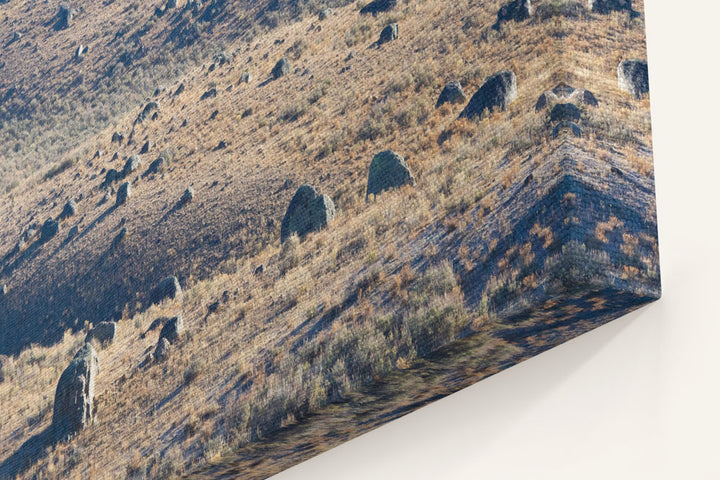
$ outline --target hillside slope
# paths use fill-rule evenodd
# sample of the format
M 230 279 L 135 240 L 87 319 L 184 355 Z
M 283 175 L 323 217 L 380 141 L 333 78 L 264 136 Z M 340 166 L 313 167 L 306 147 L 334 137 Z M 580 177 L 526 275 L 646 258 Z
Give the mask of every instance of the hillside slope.
M 620 60 L 644 56 L 643 11 L 577 14 L 553 10 L 494 28 L 501 2 L 399 2 L 395 9 L 375 16 L 358 14 L 360 5 L 335 3 L 332 15 L 320 21 L 316 4 L 234 2 L 226 1 L 156 17 L 143 39 L 153 39 L 154 62 L 167 63 L 143 83 L 166 82 L 152 94 L 114 90 L 111 97 L 120 103 L 100 126 L 80 126 L 77 143 L 49 146 L 41 134 L 31 146 L 61 164 L 48 175 L 37 165 L 4 196 L 0 222 L 0 284 L 8 287 L 0 302 L 1 402 L 5 413 L 0 430 L 0 474 L 57 478 L 162 478 L 191 473 L 210 476 L 238 467 L 247 478 L 260 478 L 574 336 L 659 296 L 649 102 L 619 91 L 616 73 Z M 99 353 L 96 423 L 65 444 L 47 445 L 56 380 L 83 341 L 91 324 L 118 320 L 118 337 Z M 92 47 L 79 65 L 87 66 L 85 84 L 109 68 L 88 56 L 114 49 L 105 36 L 92 44 L 96 32 L 154 15 L 155 6 L 89 2 L 76 20 L 86 37 L 34 23 L 32 41 L 58 42 L 57 51 L 85 41 Z M 491 75 L 507 68 L 517 75 L 517 100 L 484 120 L 458 119 L 464 105 L 434 106 L 446 82 L 459 79 L 469 96 Z M 333 198 L 338 214 L 328 229 L 280 244 L 280 224 L 295 190 L 306 183 Z M 593 92 L 599 105 L 582 107 L 580 139 L 566 132 L 554 136 L 550 109 L 535 109 L 539 96 L 563 83 Z M 368 171 L 373 155 L 388 148 L 404 155 L 418 183 L 366 200 Z M 186 332 L 164 363 L 146 363 L 158 340 L 155 320 L 183 313 Z M 121 171 L 130 155 L 138 155 L 142 166 L 125 177 L 133 187 L 128 203 L 114 204 L 119 182 L 106 182 L 108 169 Z M 183 296 L 151 306 L 151 290 L 167 275 L 179 277 Z M 61 74 L 67 83 L 74 77 L 49 56 L 39 78 L 8 62 L 8 78 L 36 79 Z M 185 58 L 173 36 L 197 23 L 204 45 Z M 399 39 L 377 46 L 380 30 L 393 21 L 399 24 Z M 274 79 L 270 73 L 281 56 L 290 60 L 290 74 Z M 59 219 L 59 233 L 45 240 L 40 232 L 47 218 Z M 86 105 L 107 105 L 102 88 L 91 87 Z M 22 10 L 40 5 L 7 3 L 7 18 L 20 19 Z M 445 388 L 419 388 L 429 368 Z M 76 214 L 60 219 L 67 200 L 77 202 Z M 160 157 L 166 168 L 153 174 L 147 168 Z M 269 461 L 265 444 L 285 454 Z M 191 202 L 180 201 L 188 186 L 195 190 Z M 358 422 L 337 424 L 349 412 Z M 36 91 L 50 91 L 37 79 Z M 34 112 L 26 121 L 41 122 Z

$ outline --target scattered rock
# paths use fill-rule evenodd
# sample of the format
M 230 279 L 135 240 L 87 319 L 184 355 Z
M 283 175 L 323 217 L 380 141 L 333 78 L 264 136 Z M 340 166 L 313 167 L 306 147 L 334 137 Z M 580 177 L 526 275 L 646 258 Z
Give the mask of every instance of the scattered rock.
M 55 31 L 63 30 L 69 28 L 76 13 L 75 9 L 66 5 L 61 5 L 58 12 L 56 16 L 56 21 L 53 27 Z
M 141 148 L 140 153 L 141 154 L 148 154 L 152 146 L 152 142 L 148 141 L 146 141 Z
M 184 83 L 181 83 L 177 88 L 174 93 L 174 96 L 177 96 L 184 92 L 185 88 L 186 88 Z
M 536 103 L 535 108 L 536 112 L 537 112 L 546 108 L 550 102 L 549 96 L 547 92 L 546 92 L 542 94 L 541 95 Z
M 167 161 L 162 155 L 160 157 L 153 161 L 149 166 L 147 170 L 144 175 L 156 174 L 162 172 L 166 169 L 167 165 Z
M 147 103 L 142 112 L 138 116 L 137 122 L 142 122 L 146 120 L 153 112 L 157 112 L 159 109 L 159 105 L 156 101 L 152 101 Z
M 394 8 L 397 4 L 397 0 L 374 0 L 365 6 L 360 10 L 360 14 L 371 14 L 376 15 L 379 13 L 388 11 Z
M 597 99 L 593 93 L 588 90 L 584 90 L 582 96 L 582 102 L 587 105 L 595 107 L 599 105 L 599 103 Z
M 7 295 L 8 289 L 8 288 L 6 284 L 2 284 L 1 286 L 0 284 L 0 297 L 3 297 Z
M 194 188 L 191 186 L 187 188 L 183 194 L 180 199 L 180 205 L 184 205 L 191 202 L 195 195 Z
M 112 141 L 114 143 L 121 143 L 124 141 L 125 137 L 124 133 L 118 132 L 117 131 L 113 133 L 111 142 Z
M 481 88 L 473 95 L 468 104 L 460 115 L 460 118 L 465 118 L 472 119 L 478 117 L 482 119 L 491 112 L 497 109 L 503 112 L 517 97 L 517 79 L 515 74 L 510 71 L 506 70 L 497 73 L 489 77 Z
M 169 353 L 170 347 L 170 342 L 165 338 L 159 338 L 153 357 L 154 361 L 160 362 L 166 359 Z
M 451 81 L 445 85 L 440 95 L 436 104 L 436 109 L 446 103 L 456 104 L 466 102 L 467 98 L 459 81 Z
M 205 100 L 211 98 L 215 98 L 217 95 L 217 89 L 215 88 L 211 88 L 202 94 L 200 100 Z
M 183 330 L 183 320 L 182 315 L 178 315 L 167 320 L 161 330 L 159 339 L 165 339 L 171 344 L 176 342 L 179 338 Z
M 294 233 L 301 237 L 313 231 L 319 231 L 323 229 L 334 219 L 335 213 L 335 207 L 331 198 L 326 195 L 320 195 L 312 186 L 306 185 L 302 185 L 297 191 L 290 203 L 281 225 L 281 242 L 283 242 Z
M 40 238 L 43 243 L 49 240 L 57 234 L 59 230 L 59 222 L 49 217 L 44 223 L 41 230 L 41 236 Z
M 581 117 L 581 113 L 579 108 L 575 105 L 570 103 L 559 103 L 554 106 L 550 114 L 551 118 L 551 122 L 566 121 L 575 122 L 579 121 Z
M 648 66 L 646 61 L 635 59 L 621 61 L 617 69 L 618 75 L 618 83 L 621 90 L 631 94 L 635 99 L 640 99 L 649 93 L 649 87 Z
M 515 21 L 517 22 L 527 20 L 532 14 L 532 10 L 531 0 L 514 0 L 502 6 L 498 12 L 496 22 L 493 26 L 493 29 L 499 30 L 501 24 L 510 21 Z
M 99 158 L 104 154 L 103 150 L 96 150 L 95 154 L 94 154 L 93 158 Z
M 94 340 L 104 347 L 112 344 L 116 336 L 117 330 L 117 323 L 110 321 L 103 321 L 94 326 L 86 335 L 85 342 L 89 343 Z
M 318 17 L 319 21 L 321 21 L 325 20 L 331 16 L 332 16 L 333 12 L 334 11 L 330 8 L 324 8 L 319 12 Z
M 552 134 L 553 138 L 557 138 L 562 131 L 570 131 L 574 136 L 578 137 L 582 137 L 582 131 L 580 127 L 576 123 L 569 121 L 563 121 L 558 124 L 554 127 Z
M 216 151 L 221 150 L 227 148 L 227 143 L 224 141 L 220 141 L 216 147 L 213 149 Z
M 75 54 L 75 58 L 77 59 L 81 59 L 88 51 L 89 47 L 87 46 L 80 45 L 76 50 Z
M 627 11 L 632 13 L 636 13 L 632 8 L 632 0 L 588 0 L 588 8 L 595 13 L 608 14 L 614 11 Z
M 136 171 L 141 166 L 142 162 L 141 158 L 137 155 L 131 155 L 127 160 L 125 164 L 122 173 L 122 177 L 126 177 Z
M 379 153 L 375 155 L 371 163 L 369 171 L 366 198 L 367 200 L 370 195 L 377 195 L 384 191 L 406 185 L 415 185 L 416 181 L 403 157 L 396 153 L 388 150 Z
M 105 185 L 109 185 L 118 180 L 122 178 L 122 176 L 120 172 L 115 169 L 110 169 L 106 172 L 105 181 Z
M 576 92 L 575 88 L 565 83 L 559 83 L 552 91 L 555 95 L 559 97 L 568 98 Z
M 166 12 L 167 10 L 177 8 L 177 0 L 167 0 L 165 7 Z
M 68 231 L 67 240 L 68 241 L 75 237 L 79 232 L 79 226 L 77 225 L 75 225 Z
M 272 71 L 272 75 L 274 79 L 278 79 L 284 76 L 289 74 L 291 69 L 290 62 L 284 57 L 279 60 L 275 66 Z
M 384 28 L 381 33 L 379 39 L 377 43 L 379 45 L 398 39 L 399 28 L 397 23 L 391 23 Z
M 255 268 L 254 273 L 255 276 L 261 275 L 264 271 L 264 265 L 259 265 L 259 266 Z
M 62 212 L 61 213 L 60 218 L 63 219 L 68 218 L 76 214 L 77 212 L 77 204 L 74 199 L 70 199 L 65 205 Z
M 150 300 L 151 304 L 158 304 L 167 299 L 175 299 L 181 294 L 182 290 L 178 280 L 176 276 L 170 276 L 161 280 L 154 290 L 150 293 Z
M 86 343 L 76 354 L 68 366 L 61 375 L 56 390 L 54 404 L 52 426 L 54 436 L 57 441 L 64 441 L 70 438 L 92 423 L 94 412 L 93 407 L 95 380 L 100 370 L 97 354 L 91 343 Z
M 120 230 L 113 239 L 112 244 L 113 247 L 117 247 L 126 237 L 128 233 L 128 231 L 127 227 L 122 227 Z
M 131 184 L 126 181 L 121 184 L 118 189 L 116 199 L 116 207 L 120 206 L 127 202 L 131 196 Z
M 241 74 L 238 83 L 249 83 L 252 79 L 252 77 L 250 73 L 246 71 Z

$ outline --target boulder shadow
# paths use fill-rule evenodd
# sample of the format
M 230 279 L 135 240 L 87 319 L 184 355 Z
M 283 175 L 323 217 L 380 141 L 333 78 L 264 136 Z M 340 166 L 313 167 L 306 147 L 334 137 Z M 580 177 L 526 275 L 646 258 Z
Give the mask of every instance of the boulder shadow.
M 0 465 L 0 478 L 11 478 L 22 477 L 25 472 L 34 464 L 46 455 L 50 447 L 55 445 L 52 426 L 48 426 L 45 430 L 33 436 L 20 446 L 20 448 L 4 461 Z

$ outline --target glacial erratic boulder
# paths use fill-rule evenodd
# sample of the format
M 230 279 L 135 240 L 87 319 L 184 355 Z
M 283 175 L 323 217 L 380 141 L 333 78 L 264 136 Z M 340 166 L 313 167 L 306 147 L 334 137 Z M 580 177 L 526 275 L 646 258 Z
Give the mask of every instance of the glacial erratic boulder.
M 445 85 L 437 101 L 435 109 L 447 103 L 454 104 L 464 103 L 468 99 L 464 92 L 462 86 L 459 81 L 451 81 Z
M 377 44 L 380 45 L 390 42 L 397 39 L 399 34 L 399 27 L 397 23 L 391 23 L 382 30 L 379 38 Z
M 649 93 L 649 86 L 648 65 L 646 61 L 635 59 L 623 60 L 619 65 L 617 71 L 619 88 L 623 91 L 630 93 L 635 99 L 640 99 Z
M 283 242 L 293 234 L 303 237 L 311 232 L 322 230 L 335 218 L 335 207 L 331 198 L 327 195 L 321 195 L 311 186 L 307 185 L 303 185 L 296 192 L 289 205 L 281 225 L 281 242 Z
M 176 299 L 182 292 L 180 284 L 176 276 L 169 276 L 161 280 L 155 288 L 150 294 L 150 302 L 153 304 L 158 304 L 167 299 Z
M 378 13 L 390 11 L 397 6 L 397 0 L 373 0 L 362 8 L 361 7 L 360 14 L 370 14 L 377 15 Z
M 478 118 L 482 119 L 494 110 L 504 111 L 517 97 L 517 80 L 516 76 L 512 71 L 504 70 L 489 77 L 477 92 L 473 96 L 459 117 L 471 119 Z
M 288 59 L 284 57 L 277 62 L 272 71 L 272 75 L 274 79 L 278 79 L 289 74 L 291 69 L 290 63 Z
M 88 343 L 95 341 L 102 346 L 110 345 L 114 341 L 117 331 L 117 322 L 105 321 L 104 322 L 100 322 L 91 329 L 86 335 L 85 342 Z
M 131 195 L 131 184 L 126 181 L 121 184 L 118 188 L 116 199 L 116 207 L 124 204 L 130 199 Z
M 377 195 L 387 190 L 400 187 L 406 185 L 415 185 L 416 181 L 405 160 L 402 156 L 392 151 L 388 150 L 379 153 L 375 155 L 370 165 L 366 195 L 366 200 L 371 195 Z
M 55 441 L 64 441 L 70 438 L 92 423 L 94 413 L 93 406 L 95 381 L 100 369 L 97 354 L 91 343 L 85 343 L 61 375 L 57 385 L 54 402 L 52 426 Z

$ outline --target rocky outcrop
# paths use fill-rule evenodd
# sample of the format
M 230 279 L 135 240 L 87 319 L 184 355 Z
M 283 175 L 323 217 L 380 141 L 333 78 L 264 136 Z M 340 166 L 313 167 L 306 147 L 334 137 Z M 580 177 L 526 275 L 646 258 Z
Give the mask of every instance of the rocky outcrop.
M 103 346 L 110 345 L 115 339 L 117 331 L 117 322 L 106 321 L 105 322 L 101 322 L 94 326 L 86 335 L 85 342 L 88 343 L 94 341 Z
M 272 71 L 272 75 L 274 79 L 278 79 L 289 74 L 291 69 L 290 63 L 288 59 L 283 56 L 276 64 Z
M 66 369 L 62 373 L 57 385 L 54 402 L 52 429 L 56 441 L 64 441 L 70 438 L 92 423 L 94 412 L 93 406 L 95 381 L 100 370 L 96 351 L 90 343 L 86 343 L 76 354 Z
M 183 319 L 181 314 L 176 316 L 171 318 L 166 321 L 161 330 L 159 338 L 160 340 L 165 339 L 171 344 L 176 343 L 184 329 Z
M 489 77 L 480 89 L 473 95 L 468 104 L 460 115 L 460 118 L 466 118 L 471 119 L 478 118 L 482 119 L 494 110 L 504 111 L 517 97 L 517 78 L 513 72 L 506 70 L 497 73 Z
M 619 88 L 623 91 L 630 93 L 635 99 L 640 99 L 649 93 L 649 86 L 648 65 L 646 61 L 635 59 L 621 61 L 617 70 Z
M 175 299 L 183 292 L 176 276 L 170 276 L 161 280 L 157 286 L 150 294 L 150 302 L 153 304 L 157 304 L 167 299 Z
M 415 185 L 416 181 L 410 170 L 408 165 L 403 157 L 396 153 L 388 150 L 379 153 L 375 155 L 371 163 L 369 171 L 366 198 L 367 200 L 370 195 L 377 195 L 387 190 L 400 187 L 406 185 Z
M 397 3 L 397 0 L 373 0 L 362 8 L 361 7 L 360 14 L 371 14 L 376 15 L 379 13 L 389 11 L 396 7 Z
M 392 41 L 397 39 L 399 34 L 399 27 L 397 23 L 391 23 L 383 29 L 377 42 L 378 46 Z
M 116 207 L 120 206 L 126 203 L 130 199 L 131 195 L 131 184 L 126 181 L 121 184 L 118 189 L 116 197 Z
M 304 185 L 299 188 L 289 204 L 287 211 L 281 225 L 281 242 L 283 242 L 292 235 L 296 234 L 301 237 L 306 235 L 311 232 L 323 230 L 334 219 L 335 213 L 335 207 L 331 198 L 326 195 L 320 195 L 312 186 Z
M 495 30 L 499 30 L 501 24 L 510 21 L 517 21 L 515 22 L 523 21 L 531 17 L 533 10 L 531 3 L 531 0 L 514 0 L 508 3 L 507 3 L 500 8 L 497 15 L 497 20 L 493 27 Z
M 468 100 L 459 81 L 451 81 L 445 85 L 437 101 L 435 109 L 447 103 L 454 104 L 463 103 Z

